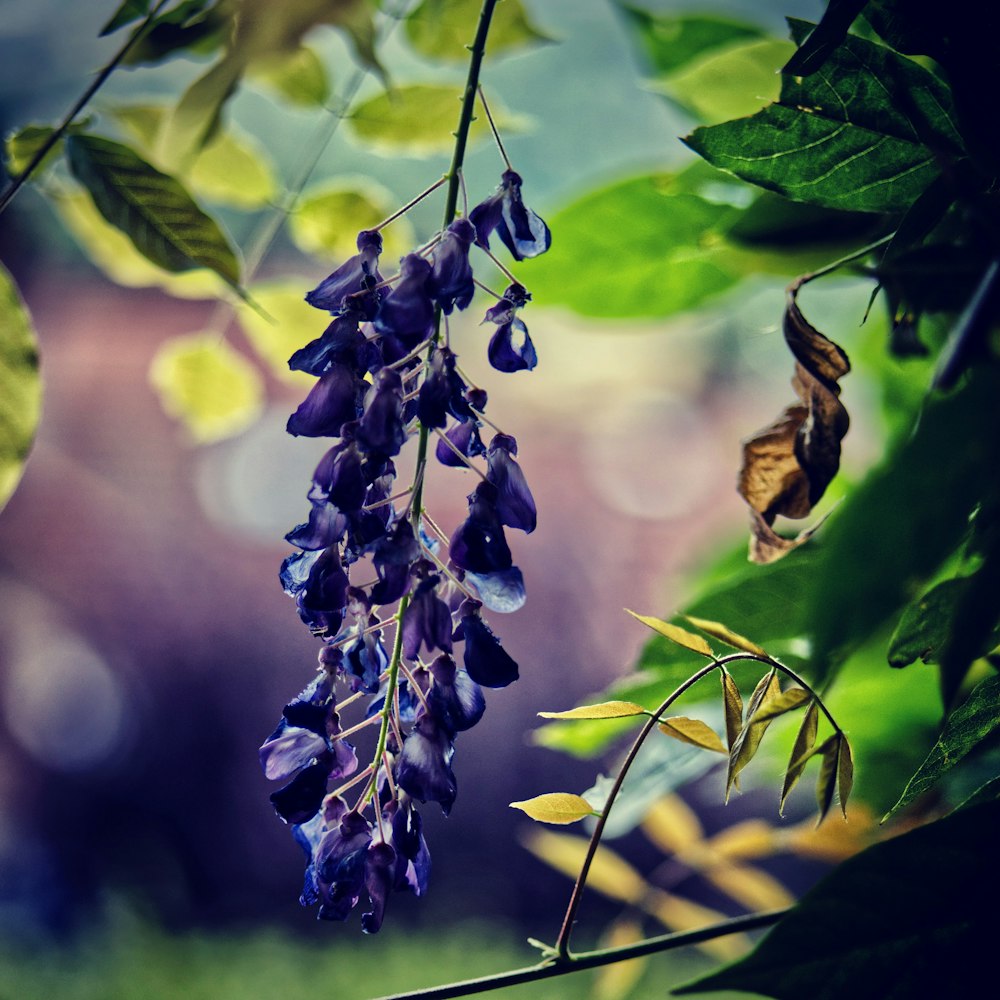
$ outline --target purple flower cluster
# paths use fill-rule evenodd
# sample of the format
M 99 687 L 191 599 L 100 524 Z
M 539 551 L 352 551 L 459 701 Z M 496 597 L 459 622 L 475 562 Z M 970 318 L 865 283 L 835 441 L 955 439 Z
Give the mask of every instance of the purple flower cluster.
M 469 252 L 496 232 L 517 260 L 543 253 L 551 241 L 547 226 L 520 200 L 521 177 L 507 170 L 497 193 L 448 226 L 429 247 L 402 258 L 399 274 L 386 281 L 378 269 L 382 240 L 377 230 L 359 233 L 356 253 L 305 297 L 334 318 L 322 335 L 294 353 L 288 365 L 317 377 L 316 383 L 287 423 L 289 434 L 335 439 L 313 472 L 308 519 L 285 536 L 298 549 L 281 566 L 280 580 L 305 624 L 321 641 L 319 676 L 285 708 L 278 726 L 259 750 L 266 777 L 284 783 L 270 800 L 308 857 L 302 905 L 319 904 L 319 918 L 344 920 L 365 894 L 371 903 L 361 922 L 366 933 L 379 931 L 390 890 L 425 891 L 431 863 L 415 803 L 437 802 L 446 815 L 456 799 L 457 785 L 451 764 L 457 735 L 477 724 L 486 707 L 482 687 L 503 688 L 518 678 L 518 667 L 482 616 L 482 611 L 513 612 L 525 602 L 524 581 L 505 538 L 505 528 L 535 529 L 536 506 L 516 457 L 516 440 L 499 431 L 484 445 L 486 393 L 461 377 L 453 351 L 437 337 L 440 317 L 468 307 L 476 292 Z M 436 457 L 445 465 L 474 468 L 481 479 L 468 498 L 468 515 L 447 540 L 421 507 L 425 444 L 411 488 L 394 495 L 397 457 L 410 436 L 437 433 Z M 514 282 L 483 319 L 497 326 L 487 351 L 493 366 L 504 372 L 532 369 L 538 360 L 526 327 L 516 314 L 531 299 L 524 287 Z M 369 730 L 378 736 L 370 767 L 362 769 L 349 735 Z M 348 703 L 369 698 L 363 721 L 345 729 L 339 713 Z M 388 645 L 383 634 L 394 627 L 396 639 Z

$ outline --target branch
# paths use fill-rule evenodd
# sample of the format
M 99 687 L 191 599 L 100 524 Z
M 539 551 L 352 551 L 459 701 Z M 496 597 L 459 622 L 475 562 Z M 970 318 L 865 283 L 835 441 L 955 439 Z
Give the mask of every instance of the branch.
M 537 965 L 444 985 L 383 997 L 378 1000 L 444 1000 L 487 992 L 505 987 L 543 980 L 687 946 L 695 945 L 731 934 L 750 931 L 769 926 L 788 914 L 789 908 L 737 917 L 693 931 L 671 933 L 650 938 L 634 944 L 592 951 L 545 961 Z

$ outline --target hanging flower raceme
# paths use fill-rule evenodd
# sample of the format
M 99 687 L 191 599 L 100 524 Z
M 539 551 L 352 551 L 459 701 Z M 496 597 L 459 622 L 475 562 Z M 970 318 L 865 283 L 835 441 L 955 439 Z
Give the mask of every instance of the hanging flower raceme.
M 496 232 L 517 260 L 543 253 L 551 241 L 546 225 L 521 201 L 521 178 L 509 169 L 498 191 L 463 218 L 454 219 L 422 249 L 402 258 L 399 275 L 384 280 L 379 270 L 380 229 L 359 233 L 356 253 L 305 297 L 310 304 L 334 316 L 325 331 L 293 354 L 288 365 L 317 379 L 287 423 L 290 435 L 332 438 L 316 466 L 308 493 L 309 516 L 285 536 L 297 550 L 283 562 L 279 578 L 303 621 L 321 641 L 318 678 L 284 709 L 279 724 L 259 750 L 266 777 L 284 783 L 270 800 L 308 857 L 301 901 L 325 920 L 344 920 L 364 898 L 362 929 L 378 932 L 392 891 L 425 892 L 431 863 L 416 804 L 436 802 L 446 815 L 456 802 L 455 738 L 478 723 L 487 708 L 483 688 L 503 688 L 518 678 L 519 668 L 483 617 L 483 610 L 513 612 L 525 601 L 524 581 L 504 534 L 505 527 L 530 532 L 536 525 L 536 509 L 511 436 L 497 431 L 486 448 L 481 438 L 488 395 L 463 374 L 440 317 L 468 308 L 476 291 L 470 252 Z M 475 469 L 480 481 L 470 496 L 468 515 L 448 540 L 422 506 L 431 435 L 437 457 L 446 466 Z M 515 372 L 535 367 L 535 350 L 517 313 L 531 296 L 514 281 L 485 315 L 497 328 L 487 353 L 495 368 Z M 397 484 L 397 462 L 408 463 L 407 441 L 418 437 L 415 477 L 406 488 Z M 353 725 L 342 724 L 341 713 L 362 697 L 368 702 Z M 368 767 L 359 766 L 358 740 L 374 743 Z

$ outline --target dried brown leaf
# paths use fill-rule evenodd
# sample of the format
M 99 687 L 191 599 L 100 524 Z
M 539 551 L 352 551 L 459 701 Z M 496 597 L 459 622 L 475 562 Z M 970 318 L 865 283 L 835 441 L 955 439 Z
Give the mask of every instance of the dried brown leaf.
M 794 742 L 787 770 L 784 779 L 779 806 L 779 813 L 783 815 L 783 807 L 788 796 L 801 775 L 814 747 L 818 726 L 818 703 L 814 700 L 807 709 Z
M 807 322 L 796 302 L 797 286 L 790 290 L 783 323 L 784 338 L 796 361 L 792 385 L 800 401 L 787 407 L 775 421 L 744 442 L 743 462 L 739 475 L 739 492 L 752 511 L 750 558 L 757 562 L 772 562 L 806 540 L 815 527 L 793 539 L 782 538 L 772 528 L 776 517 L 803 518 L 811 512 L 840 467 L 840 443 L 849 426 L 849 416 L 839 397 L 839 381 L 851 368 L 847 357 L 841 348 Z
M 686 743 L 718 753 L 727 754 L 727 748 L 714 730 L 701 720 L 684 717 L 673 717 L 663 720 L 659 725 L 660 730 L 669 736 Z

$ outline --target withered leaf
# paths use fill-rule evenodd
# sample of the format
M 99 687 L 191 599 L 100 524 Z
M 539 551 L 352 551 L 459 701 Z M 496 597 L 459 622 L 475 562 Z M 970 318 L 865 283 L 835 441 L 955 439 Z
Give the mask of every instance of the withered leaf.
M 684 717 L 674 717 L 663 720 L 659 726 L 662 732 L 680 741 L 715 752 L 725 754 L 729 751 L 714 730 L 701 720 Z
M 777 670 L 773 669 L 760 680 L 752 695 L 746 709 L 746 721 L 730 749 L 729 756 L 729 765 L 726 784 L 726 800 L 740 772 L 753 758 L 773 717 L 767 717 L 760 721 L 752 721 L 757 712 L 765 708 L 782 695 Z
M 803 518 L 810 513 L 839 469 L 840 443 L 850 425 L 847 412 L 839 398 L 839 381 L 851 368 L 844 351 L 812 326 L 803 315 L 796 302 L 797 286 L 790 288 L 783 324 L 784 338 L 796 361 L 792 385 L 800 401 L 787 407 L 774 422 L 745 441 L 738 490 L 752 511 L 750 559 L 760 563 L 772 562 L 806 540 L 811 532 L 801 534 L 796 539 L 784 539 L 772 529 L 776 517 Z
M 828 813 L 833 801 L 838 779 L 840 751 L 842 740 L 841 734 L 835 732 L 823 742 L 815 752 L 821 756 L 821 766 L 817 784 L 817 799 L 819 810 L 817 825 L 821 823 Z
M 837 792 L 845 821 L 847 817 L 847 802 L 853 787 L 853 775 L 854 771 L 852 751 L 845 735 L 841 734 L 838 758 L 837 781 Z
M 743 710 L 742 698 L 738 687 L 731 675 L 726 669 L 722 668 L 721 675 L 725 721 L 727 737 L 727 745 L 731 749 L 742 728 Z
M 541 711 L 537 713 L 539 717 L 556 720 L 565 720 L 584 719 L 588 720 L 615 719 L 648 714 L 646 709 L 641 706 L 629 701 L 609 701 L 596 704 L 579 706 L 568 710 L 556 712 Z
M 761 706 L 748 721 L 748 725 L 770 720 L 802 706 L 811 696 L 807 691 L 799 687 L 794 687 L 782 692 L 779 696 L 769 699 L 766 705 Z
M 654 617 L 641 615 L 629 609 L 625 609 L 630 615 L 676 644 L 707 657 L 714 659 L 714 652 L 704 638 L 677 626 Z
M 814 700 L 810 704 L 807 709 L 794 742 L 783 783 L 779 805 L 779 813 L 783 815 L 783 807 L 788 796 L 800 777 L 810 756 L 815 743 L 818 726 L 818 703 Z

